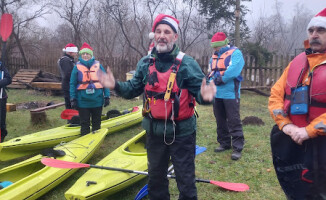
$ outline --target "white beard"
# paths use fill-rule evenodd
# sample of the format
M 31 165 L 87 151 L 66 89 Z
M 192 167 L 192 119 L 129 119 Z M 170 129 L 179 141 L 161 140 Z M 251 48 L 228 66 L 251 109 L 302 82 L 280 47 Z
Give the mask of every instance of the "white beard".
M 161 46 L 156 44 L 156 49 L 158 53 L 163 53 L 170 52 L 173 48 L 174 43 L 172 42 L 170 43 L 165 44 L 167 45 Z

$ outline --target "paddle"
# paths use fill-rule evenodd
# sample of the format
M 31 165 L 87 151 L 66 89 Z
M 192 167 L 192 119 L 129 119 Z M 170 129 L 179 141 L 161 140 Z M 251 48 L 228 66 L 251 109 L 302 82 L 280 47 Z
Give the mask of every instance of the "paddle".
M 5 14 L 2 14 L 0 22 L 0 34 L 2 38 L 3 43 L 2 46 L 1 58 L 2 64 L 3 65 L 5 58 L 6 42 L 10 35 L 11 35 L 13 27 L 13 22 L 12 15 L 7 13 L 3 13 Z M 1 88 L 0 93 L 0 106 L 2 103 L 2 98 L 3 88 Z M 1 75 L 0 79 L 1 81 L 4 77 L 4 72 L 5 71 L 1 70 Z M 1 135 L 1 128 L 0 131 L 0 142 L 2 142 Z M 0 122 L 1 120 L 1 115 L 2 115 L 0 110 Z
M 134 200 L 140 200 L 146 196 L 148 195 L 148 184 L 146 184 L 137 194 Z M 197 145 L 196 146 L 196 151 L 195 155 L 197 155 L 205 151 L 206 149 L 206 147 L 201 147 Z M 172 174 L 174 170 L 173 169 L 173 165 L 172 165 L 168 168 L 169 174 Z
M 78 110 L 70 109 L 66 109 L 62 111 L 61 114 L 61 119 L 72 120 L 70 119 L 74 116 L 78 116 L 79 114 Z
M 45 165 L 52 167 L 59 168 L 93 168 L 104 169 L 108 170 L 119 171 L 128 173 L 132 173 L 144 175 L 148 175 L 148 172 L 132 170 L 119 168 L 108 167 L 95 165 L 79 163 L 53 159 L 54 158 L 42 158 L 41 162 Z M 249 186 L 245 184 L 241 183 L 235 183 L 225 182 L 210 180 L 200 179 L 196 178 L 195 180 L 198 182 L 209 183 L 218 186 L 227 190 L 236 191 L 240 192 L 249 190 Z M 173 175 L 167 175 L 168 178 L 177 178 Z

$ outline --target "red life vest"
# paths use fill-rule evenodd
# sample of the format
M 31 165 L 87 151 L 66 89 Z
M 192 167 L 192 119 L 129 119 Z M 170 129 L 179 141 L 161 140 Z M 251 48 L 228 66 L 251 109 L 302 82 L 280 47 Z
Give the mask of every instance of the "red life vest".
M 97 61 L 95 61 L 93 65 L 89 68 L 88 68 L 79 62 L 76 64 L 78 71 L 77 81 L 78 81 L 77 89 L 80 90 L 89 89 L 87 88 L 92 88 L 96 89 L 103 88 L 102 84 L 100 83 L 98 78 L 97 75 L 97 71 L 100 70 L 100 63 Z
M 153 64 L 149 66 L 149 72 L 147 84 L 145 86 L 145 90 L 144 94 L 150 110 L 150 115 L 155 119 L 170 119 L 172 115 L 172 120 L 181 120 L 189 118 L 193 116 L 194 112 L 195 100 L 193 96 L 189 93 L 187 89 L 180 89 L 177 84 L 175 79 L 173 85 L 171 95 L 168 101 L 164 101 L 164 96 L 167 90 L 167 86 L 170 75 L 173 70 L 177 72 L 181 64 L 184 53 L 180 51 L 174 62 L 168 71 L 164 72 L 160 72 L 156 69 L 155 64 L 155 58 L 153 58 Z
M 212 77 L 216 71 L 220 71 L 219 72 L 222 77 L 224 73 L 229 65 L 230 65 L 231 57 L 232 53 L 238 48 L 233 47 L 231 48 L 225 52 L 219 57 L 218 56 L 218 55 L 213 54 L 212 57 L 211 69 L 211 73 L 210 73 L 209 77 Z
M 309 67 L 307 58 L 305 53 L 303 52 L 293 59 L 288 71 L 287 82 L 285 90 L 286 96 L 284 102 L 284 110 L 289 116 L 289 117 L 294 124 L 300 127 L 305 127 L 314 119 L 324 113 L 326 113 L 326 63 L 321 64 L 314 69 L 311 74 L 311 79 L 309 93 L 310 101 L 308 114 L 300 115 L 291 115 L 289 110 L 290 104 L 291 88 L 296 87 L 299 78 L 301 73 L 305 76 L 305 73 Z

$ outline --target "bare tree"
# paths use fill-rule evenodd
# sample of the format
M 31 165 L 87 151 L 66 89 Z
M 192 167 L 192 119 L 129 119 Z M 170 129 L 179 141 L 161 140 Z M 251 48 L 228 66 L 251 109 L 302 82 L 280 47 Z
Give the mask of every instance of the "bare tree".
M 89 5 L 90 0 L 57 0 L 59 1 L 52 2 L 52 6 L 55 12 L 71 26 L 73 30 L 73 42 L 78 46 L 82 45 L 81 44 L 82 33 L 83 27 L 87 22 L 91 9 L 88 7 Z
M 150 29 L 150 23 L 153 22 L 148 19 L 154 19 L 153 14 L 160 8 L 162 0 L 154 1 L 149 0 L 147 1 L 141 2 L 134 0 L 129 1 L 127 0 L 107 0 L 104 8 L 109 17 L 115 21 L 121 32 L 129 48 L 136 52 L 138 55 L 142 56 L 146 55 L 148 48 L 149 42 L 148 38 L 148 34 Z
M 29 31 L 35 20 L 43 16 L 49 12 L 46 2 L 39 0 L 28 1 L 26 0 L 10 0 L 12 1 L 1 0 L 1 12 L 4 13 L 4 12 L 11 13 L 13 16 L 14 25 L 13 29 L 12 36 L 15 40 L 15 44 L 11 43 L 12 46 L 11 49 L 14 49 L 15 46 L 17 46 L 22 57 L 24 61 L 24 65 L 28 68 L 28 62 L 25 53 L 24 48 L 24 44 L 25 38 Z M 30 8 L 33 7 L 33 9 Z

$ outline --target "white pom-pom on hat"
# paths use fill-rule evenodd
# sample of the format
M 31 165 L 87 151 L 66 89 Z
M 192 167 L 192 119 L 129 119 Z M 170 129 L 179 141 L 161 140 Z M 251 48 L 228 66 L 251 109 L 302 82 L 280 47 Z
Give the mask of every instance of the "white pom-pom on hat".
M 150 32 L 149 35 L 149 39 L 154 39 L 154 34 L 155 36 L 154 32 Z

